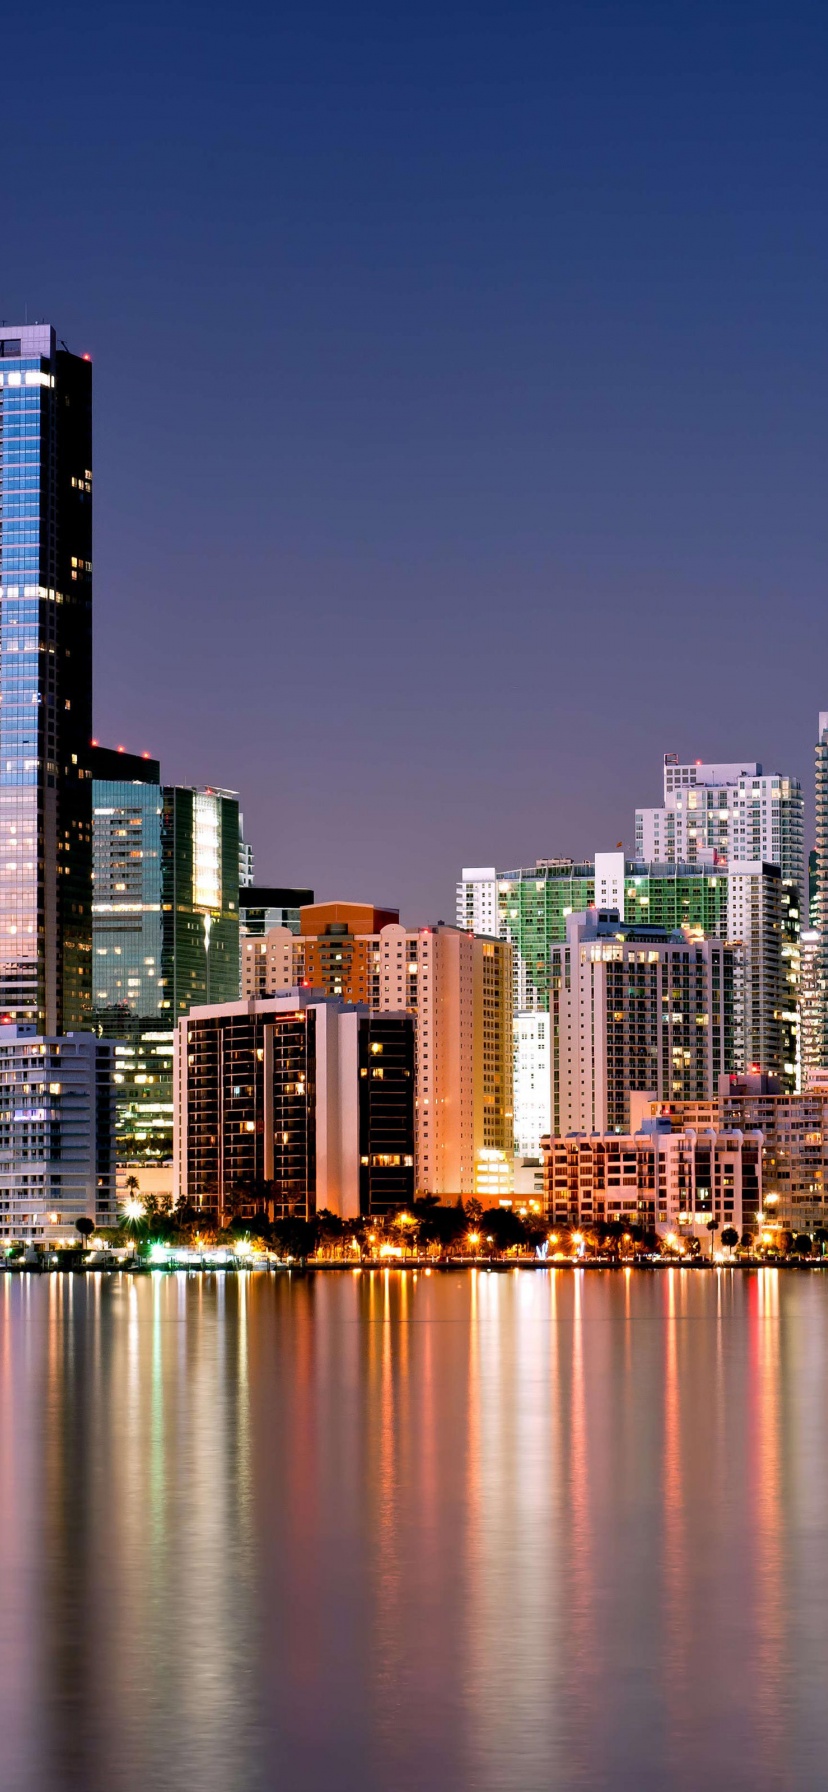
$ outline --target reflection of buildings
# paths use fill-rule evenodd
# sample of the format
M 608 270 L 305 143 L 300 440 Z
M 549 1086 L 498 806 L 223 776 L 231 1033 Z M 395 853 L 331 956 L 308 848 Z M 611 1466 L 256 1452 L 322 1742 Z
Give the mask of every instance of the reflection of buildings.
M 292 994 L 198 1009 L 179 1021 L 176 1046 L 175 1173 L 177 1195 L 203 1210 L 212 1223 L 266 1208 L 271 1217 L 310 1216 L 325 1208 L 346 1218 L 379 1214 L 410 1204 L 414 1194 L 414 1023 L 410 1014 L 380 1014 L 299 989 Z
M 116 1039 L 118 1091 L 117 1150 L 120 1161 L 159 1162 L 172 1156 L 172 1035 L 177 1018 L 195 1004 L 238 997 L 238 916 L 239 826 L 237 797 L 228 791 L 161 786 L 158 761 L 95 747 L 91 751 L 94 822 L 93 1001 L 97 1029 Z
M 74 1220 L 83 1215 L 105 1226 L 115 1223 L 115 1195 L 113 1045 L 88 1033 L 72 1033 L 59 1037 L 36 1036 L 33 1026 L 0 1025 L 0 1238 L 48 1242 L 67 1239 L 77 1242 Z

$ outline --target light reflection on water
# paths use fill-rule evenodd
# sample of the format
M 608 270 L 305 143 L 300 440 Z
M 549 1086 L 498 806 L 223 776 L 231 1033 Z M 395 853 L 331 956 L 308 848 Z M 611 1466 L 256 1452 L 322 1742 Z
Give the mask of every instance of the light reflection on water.
M 277 1786 L 285 1792 L 626 1789 L 815 1789 L 826 1784 L 828 1633 L 826 1370 L 828 1366 L 828 1279 L 775 1272 L 687 1274 L 674 1269 L 656 1274 L 560 1272 L 415 1276 L 390 1271 L 297 1278 L 191 1276 L 0 1278 L 0 1786 L 3 1792 L 255 1792 Z

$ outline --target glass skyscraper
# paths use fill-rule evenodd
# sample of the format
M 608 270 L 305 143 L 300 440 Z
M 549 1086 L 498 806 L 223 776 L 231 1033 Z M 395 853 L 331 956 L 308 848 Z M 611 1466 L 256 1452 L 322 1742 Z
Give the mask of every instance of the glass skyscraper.
M 91 752 L 94 823 L 93 1000 L 97 1031 L 116 1040 L 117 1155 L 120 1162 L 163 1162 L 172 1155 L 172 1034 L 177 1019 L 195 1005 L 236 1000 L 239 993 L 239 801 L 233 792 L 161 786 L 158 761 L 96 747 Z
M 92 482 L 91 363 L 58 345 L 51 325 L 0 326 L 0 883 L 0 1015 L 13 1021 L 35 1023 L 39 1032 L 52 1035 L 89 1023 L 91 956 L 91 789 L 86 758 L 91 732 L 92 670 Z

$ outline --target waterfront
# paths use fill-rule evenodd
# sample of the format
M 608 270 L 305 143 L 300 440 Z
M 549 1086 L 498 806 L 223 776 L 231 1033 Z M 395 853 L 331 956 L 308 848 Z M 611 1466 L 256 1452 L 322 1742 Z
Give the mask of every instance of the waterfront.
M 0 1644 L 3 1792 L 128 1792 L 284 1788 L 286 1792 L 613 1788 L 819 1788 L 826 1781 L 828 1633 L 828 1291 L 823 1276 L 725 1270 L 591 1273 L 549 1269 L 535 1274 L 462 1272 L 446 1276 L 378 1270 L 339 1276 L 9 1276 L 0 1280 L 0 1516 L 3 1544 Z

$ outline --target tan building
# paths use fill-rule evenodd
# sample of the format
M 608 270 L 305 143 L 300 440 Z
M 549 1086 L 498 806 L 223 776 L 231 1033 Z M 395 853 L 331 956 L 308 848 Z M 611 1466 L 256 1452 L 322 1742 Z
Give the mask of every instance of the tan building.
M 808 1087 L 802 1094 L 781 1093 L 777 1079 L 758 1074 L 722 1076 L 717 1097 L 705 1102 L 679 1101 L 661 1103 L 651 1097 L 633 1096 L 637 1112 L 668 1115 L 675 1126 L 711 1126 L 727 1131 L 759 1129 L 763 1137 L 763 1203 L 744 1223 L 756 1226 L 758 1213 L 762 1212 L 762 1223 L 776 1224 L 800 1233 L 828 1224 L 828 1085 Z
M 259 939 L 244 942 L 243 995 L 260 999 L 303 986 L 387 1012 L 407 1010 L 417 1016 L 417 1189 L 446 1199 L 477 1194 L 484 1203 L 511 1196 L 513 1175 L 512 948 L 507 942 L 475 936 L 448 925 L 411 930 L 400 924 L 397 912 L 356 904 L 330 903 L 302 909 L 300 935 L 278 927 Z
M 762 1200 L 762 1133 L 729 1131 L 708 1127 L 673 1129 L 667 1116 L 648 1119 L 640 1130 L 624 1135 L 575 1134 L 543 1140 L 547 1212 L 551 1224 L 586 1229 L 595 1224 L 617 1222 L 680 1238 L 695 1237 L 709 1248 L 711 1219 L 720 1231 L 731 1226 L 741 1235 L 744 1225 L 752 1225 Z

